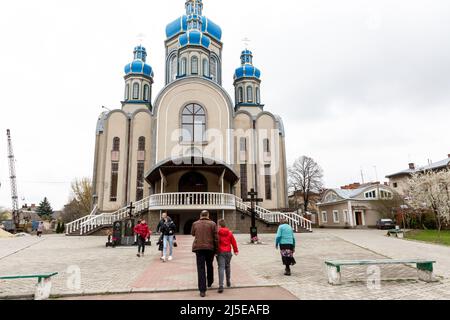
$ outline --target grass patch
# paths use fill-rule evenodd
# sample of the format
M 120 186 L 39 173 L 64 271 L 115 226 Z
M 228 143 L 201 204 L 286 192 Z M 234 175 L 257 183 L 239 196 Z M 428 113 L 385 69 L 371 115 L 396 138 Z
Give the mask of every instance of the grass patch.
M 409 239 L 422 241 L 432 243 L 445 245 L 450 246 L 450 231 L 448 230 L 442 230 L 440 234 L 440 239 L 437 230 L 412 230 L 414 231 L 410 231 L 405 234 L 405 238 Z

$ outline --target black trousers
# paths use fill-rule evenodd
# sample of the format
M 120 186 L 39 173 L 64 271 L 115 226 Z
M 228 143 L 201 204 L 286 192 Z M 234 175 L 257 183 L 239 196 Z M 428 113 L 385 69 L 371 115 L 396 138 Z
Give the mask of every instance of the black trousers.
M 198 283 L 198 287 L 200 292 L 207 292 L 207 285 L 206 281 L 208 281 L 208 286 L 212 285 L 214 281 L 214 273 L 213 268 L 214 252 L 210 250 L 200 250 L 196 252 L 197 263 Z
M 138 253 L 142 252 L 143 253 L 144 253 L 145 249 L 145 238 L 141 237 L 143 236 L 138 235 L 137 238 L 138 249 Z M 142 248 L 142 251 L 141 250 Z

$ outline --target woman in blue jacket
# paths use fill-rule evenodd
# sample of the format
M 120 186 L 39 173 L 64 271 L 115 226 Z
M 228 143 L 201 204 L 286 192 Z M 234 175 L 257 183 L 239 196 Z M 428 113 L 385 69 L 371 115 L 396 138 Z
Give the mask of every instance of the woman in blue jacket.
M 296 243 L 294 234 L 293 230 L 286 220 L 282 219 L 279 226 L 276 237 L 276 248 L 280 248 L 283 266 L 284 264 L 286 268 L 284 274 L 290 277 L 291 273 L 290 266 L 296 264 L 294 257 L 295 247 Z

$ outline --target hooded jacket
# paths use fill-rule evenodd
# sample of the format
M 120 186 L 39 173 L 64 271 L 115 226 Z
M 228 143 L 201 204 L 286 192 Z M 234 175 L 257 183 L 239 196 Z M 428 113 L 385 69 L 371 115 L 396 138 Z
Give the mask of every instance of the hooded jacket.
M 145 222 L 144 224 L 140 223 L 134 227 L 134 232 L 138 235 L 144 238 L 145 239 L 149 237 L 151 233 L 149 229 L 147 224 Z
M 219 248 L 218 252 L 220 253 L 227 252 L 231 252 L 232 247 L 235 254 L 239 253 L 235 238 L 232 232 L 227 228 L 220 228 L 218 232 L 219 244 Z

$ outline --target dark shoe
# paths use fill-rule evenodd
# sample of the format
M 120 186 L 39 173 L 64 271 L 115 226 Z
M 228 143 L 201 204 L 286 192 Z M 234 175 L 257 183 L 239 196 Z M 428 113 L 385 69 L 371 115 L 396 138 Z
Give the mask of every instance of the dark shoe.
M 284 275 L 289 276 L 291 276 L 291 271 L 289 270 L 285 270 L 285 271 Z
M 219 287 L 218 292 L 219 293 L 223 293 L 224 290 L 223 287 Z
M 138 252 L 137 257 L 140 257 L 140 254 Z
M 206 293 L 204 292 L 200 292 L 200 296 L 203 297 L 207 296 L 206 295 Z
M 231 286 L 231 282 L 229 281 L 227 281 L 227 287 L 230 288 Z

